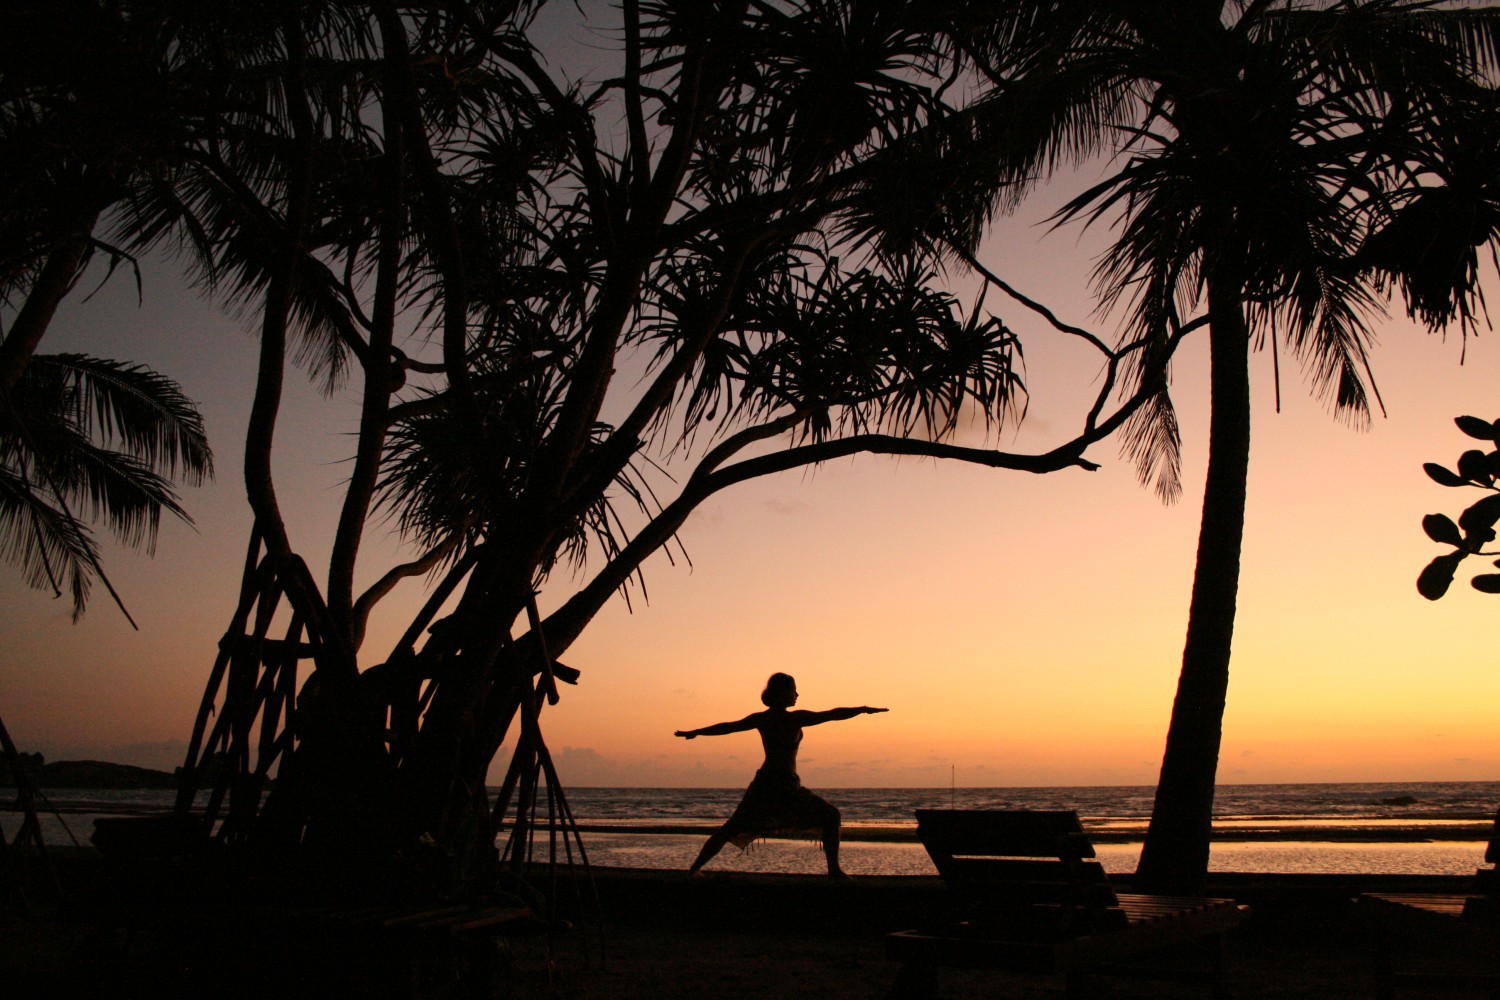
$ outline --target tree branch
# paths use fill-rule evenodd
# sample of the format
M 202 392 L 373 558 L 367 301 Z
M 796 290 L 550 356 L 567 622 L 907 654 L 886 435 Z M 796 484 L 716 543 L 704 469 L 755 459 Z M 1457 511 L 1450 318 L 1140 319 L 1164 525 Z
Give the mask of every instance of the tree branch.
M 388 594 L 403 580 L 427 573 L 439 565 L 455 548 L 460 537 L 455 533 L 417 559 L 390 568 L 353 603 L 351 619 L 352 648 L 358 649 L 362 641 L 369 617 L 375 605 Z
M 702 502 L 718 491 L 747 480 L 860 453 L 906 455 L 954 459 L 990 467 L 1042 474 L 1074 466 L 1092 471 L 1099 467 L 1079 455 L 1085 445 L 1075 441 L 1042 455 L 1020 455 L 882 435 L 859 436 L 788 449 L 772 455 L 756 457 L 718 471 L 692 477 L 681 494 L 621 549 L 615 558 L 549 618 L 544 625 L 555 654 L 563 653 L 607 600 L 632 576 L 647 557 L 668 541 Z
M 719 330 L 734 300 L 749 250 L 747 246 L 730 253 L 718 290 L 717 299 L 697 335 L 681 346 L 638 399 L 630 412 L 611 433 L 609 439 L 597 450 L 589 468 L 567 485 L 562 505 L 577 507 L 577 497 L 591 496 L 593 487 L 609 482 L 621 471 L 639 446 L 639 442 L 647 427 L 673 399 L 677 389 Z
M 446 376 L 462 415 L 478 424 L 469 382 L 467 348 L 469 296 L 461 241 L 442 171 L 432 149 L 409 65 L 409 51 L 405 23 L 391 0 L 377 0 L 374 8 L 387 55 L 386 98 L 400 122 L 404 147 L 421 192 L 420 212 L 442 282 L 442 353 Z
M 330 557 L 327 600 L 334 625 L 343 631 L 351 650 L 359 650 L 371 606 L 395 585 L 394 569 L 360 599 L 361 608 L 354 605 L 353 588 L 358 555 L 380 472 L 390 422 L 389 413 L 393 392 L 405 371 L 396 371 L 393 350 L 402 254 L 401 240 L 405 218 L 405 146 L 400 116 L 392 101 L 382 102 L 382 124 L 385 146 L 379 165 L 380 195 L 375 289 L 368 351 L 363 364 L 364 381 L 355 454 Z M 400 67 L 392 65 L 396 54 L 387 49 L 382 69 L 388 90 L 394 90 Z
M 8 398 L 14 391 L 46 331 L 59 304 L 74 287 L 86 264 L 91 246 L 90 238 L 97 219 L 97 214 L 81 225 L 79 229 L 48 256 L 15 318 L 8 333 L 0 341 L 0 398 Z
M 799 415 L 791 414 L 740 432 L 713 449 L 703 458 L 681 493 L 626 544 L 594 578 L 546 620 L 545 628 L 556 654 L 564 652 L 603 605 L 637 571 L 646 558 L 673 537 L 694 510 L 709 496 L 737 483 L 861 453 L 916 456 L 960 461 L 992 468 L 1043 474 L 1073 467 L 1095 472 L 1101 466 L 1082 457 L 1085 449 L 1110 435 L 1159 390 L 1159 379 L 1149 374 L 1136 392 L 1105 420 L 1094 423 L 1099 403 L 1091 410 L 1089 424 L 1074 438 L 1046 452 L 1037 454 L 1017 454 L 879 434 L 866 434 L 789 448 L 770 455 L 758 456 L 721 469 L 721 463 L 750 444 L 796 427 Z M 1200 324 L 1185 325 L 1171 339 L 1155 372 L 1160 373 L 1183 338 Z M 1112 379 L 1100 390 L 1099 401 L 1108 398 L 1113 388 Z
M 989 283 L 1000 289 L 1007 296 L 1041 316 L 1058 331 L 1083 339 L 1107 356 L 1114 357 L 1116 353 L 1100 337 L 1085 329 L 1062 322 L 1051 310 L 1041 303 L 1026 296 L 985 267 L 973 254 L 964 248 L 954 246 L 958 256 Z
M 650 178 L 649 144 L 645 128 L 642 102 L 641 35 L 639 0 L 625 0 L 622 5 L 625 23 L 625 66 L 624 89 L 628 127 L 631 177 L 633 186 L 643 190 Z
M 536 60 L 530 49 L 510 50 L 491 43 L 489 47 L 493 54 L 517 68 L 536 89 L 549 108 L 566 123 L 577 160 L 579 175 L 593 211 L 590 215 L 603 225 L 609 245 L 618 247 L 619 223 L 616 204 L 611 196 L 607 175 L 601 166 L 592 120 L 586 111 L 568 98 Z
M 208 171 L 235 199 L 235 203 L 245 214 L 245 218 L 238 221 L 242 233 L 253 228 L 269 248 L 281 250 L 284 244 L 283 226 L 255 194 L 215 152 L 198 158 Z M 297 256 L 295 270 L 316 273 L 327 287 L 337 287 L 351 307 L 355 304 L 344 281 L 336 277 L 326 263 L 309 253 L 305 245 L 299 243 L 296 248 Z M 368 347 L 357 329 L 334 310 L 330 310 L 329 316 L 340 339 L 362 364 L 367 359 Z

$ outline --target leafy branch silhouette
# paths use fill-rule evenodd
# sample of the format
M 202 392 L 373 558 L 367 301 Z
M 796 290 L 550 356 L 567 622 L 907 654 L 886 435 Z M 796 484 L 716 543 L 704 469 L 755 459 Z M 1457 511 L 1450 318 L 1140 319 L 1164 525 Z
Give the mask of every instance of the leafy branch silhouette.
M 1470 556 L 1492 557 L 1500 554 L 1500 550 L 1484 550 L 1496 537 L 1495 525 L 1500 519 L 1500 432 L 1500 419 L 1488 421 L 1472 416 L 1459 416 L 1454 422 L 1465 435 L 1492 445 L 1494 450 L 1468 449 L 1459 456 L 1456 471 L 1435 463 L 1426 463 L 1423 467 L 1428 476 L 1442 486 L 1453 488 L 1473 487 L 1486 491 L 1485 495 L 1465 509 L 1456 521 L 1442 513 L 1427 514 L 1421 522 L 1426 533 L 1434 542 L 1452 547 L 1452 551 L 1433 558 L 1418 577 L 1417 588 L 1429 601 L 1441 598 L 1451 586 L 1459 565 Z M 1482 593 L 1500 593 L 1500 573 L 1483 573 L 1472 578 L 1471 585 Z M 1500 568 L 1500 559 L 1493 564 Z

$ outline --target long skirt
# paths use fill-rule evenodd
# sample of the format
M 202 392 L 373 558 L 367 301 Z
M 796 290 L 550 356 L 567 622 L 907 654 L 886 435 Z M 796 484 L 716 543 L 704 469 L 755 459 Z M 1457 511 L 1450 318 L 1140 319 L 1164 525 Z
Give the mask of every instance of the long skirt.
M 824 831 L 839 821 L 839 811 L 817 795 L 803 787 L 797 774 L 787 772 L 768 772 L 763 769 L 758 772 L 733 813 L 722 829 L 730 835 L 730 841 L 743 850 L 757 840 L 769 837 L 807 839 L 822 843 Z

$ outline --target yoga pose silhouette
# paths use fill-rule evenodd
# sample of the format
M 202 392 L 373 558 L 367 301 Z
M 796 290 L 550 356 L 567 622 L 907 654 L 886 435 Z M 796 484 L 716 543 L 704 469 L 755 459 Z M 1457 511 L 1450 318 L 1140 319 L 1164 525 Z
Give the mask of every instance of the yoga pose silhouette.
M 791 711 L 798 698 L 795 681 L 789 674 L 777 673 L 770 676 L 760 699 L 768 708 L 737 721 L 720 723 L 692 730 L 678 730 L 674 735 L 688 739 L 757 730 L 760 735 L 766 758 L 730 818 L 708 838 L 689 872 L 694 875 L 728 843 L 733 842 L 742 848 L 765 836 L 786 836 L 812 832 L 821 839 L 830 878 L 847 878 L 838 864 L 841 816 L 838 809 L 802 786 L 796 771 L 797 752 L 806 727 L 888 710 L 863 706 L 820 711 Z

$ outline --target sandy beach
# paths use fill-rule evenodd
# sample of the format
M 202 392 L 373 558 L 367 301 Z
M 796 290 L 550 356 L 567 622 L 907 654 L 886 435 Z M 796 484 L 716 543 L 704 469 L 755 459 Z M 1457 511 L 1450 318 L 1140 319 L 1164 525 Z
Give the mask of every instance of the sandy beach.
M 898 966 L 885 956 L 884 933 L 920 924 L 942 911 L 945 889 L 937 878 L 880 875 L 838 884 L 814 876 L 723 874 L 692 880 L 680 872 L 608 869 L 595 871 L 593 883 L 559 880 L 558 895 L 571 911 L 570 930 L 558 934 L 532 933 L 509 939 L 500 955 L 498 976 L 481 990 L 433 972 L 435 955 L 344 944 L 306 932 L 273 908 L 245 904 L 196 877 L 154 895 L 110 895 L 130 885 L 109 879 L 92 860 L 63 866 L 75 894 L 87 883 L 83 905 L 42 917 L 9 914 L 0 930 L 0 980 L 10 985 L 7 996 L 38 1000 L 105 993 L 113 997 L 485 997 L 650 1000 L 669 998 L 881 998 L 890 989 Z M 1401 876 L 1367 878 L 1246 875 L 1218 879 L 1213 889 L 1248 903 L 1253 915 L 1229 942 L 1231 995 L 1243 998 L 1368 998 L 1375 995 L 1375 934 L 1353 898 L 1365 890 L 1462 891 L 1467 879 Z M 1094 983 L 1104 998 L 1208 997 L 1207 981 L 1165 982 L 1144 976 L 1205 969 L 1202 956 L 1187 951 L 1155 955 Z M 1063 995 L 1061 977 L 945 969 L 938 998 L 1043 998 Z M 1495 956 L 1440 929 L 1402 933 L 1402 949 L 1430 969 L 1469 971 L 1495 965 Z M 1401 991 L 1401 998 L 1485 996 L 1484 992 L 1416 989 Z
M 937 878 L 901 877 L 858 879 L 848 885 L 831 885 L 810 876 L 726 876 L 696 884 L 666 873 L 608 872 L 599 879 L 606 914 L 603 965 L 571 965 L 561 979 L 561 995 L 584 998 L 733 997 L 881 998 L 890 989 L 897 967 L 885 954 L 883 934 L 941 911 L 944 890 Z M 1361 890 L 1394 888 L 1461 891 L 1464 880 L 1397 877 L 1371 880 L 1249 876 L 1221 880 L 1213 890 L 1249 902 L 1252 919 L 1230 939 L 1230 989 L 1236 998 L 1368 998 L 1375 995 L 1375 934 L 1352 900 Z M 1207 981 L 1167 982 L 1144 976 L 1173 971 L 1205 971 L 1204 958 L 1189 951 L 1152 956 L 1128 974 L 1112 975 L 1095 982 L 1099 996 L 1123 998 L 1208 997 Z M 1037 998 L 1062 996 L 1062 977 L 944 969 L 938 995 L 947 998 Z M 1456 972 L 1495 967 L 1493 956 L 1476 953 L 1440 930 L 1411 939 L 1413 964 Z M 1483 991 L 1403 990 L 1400 997 L 1484 996 Z

